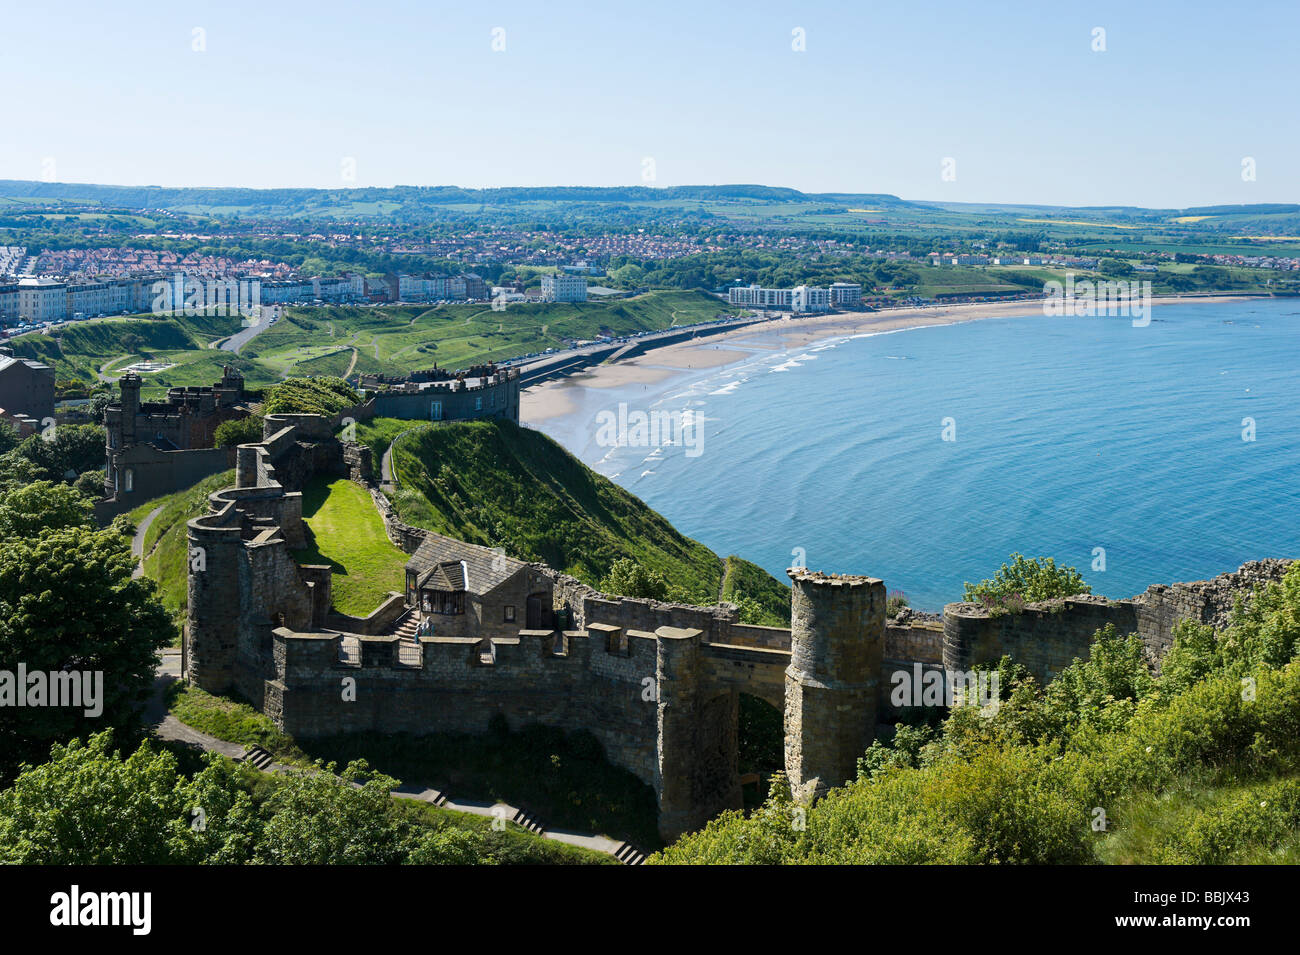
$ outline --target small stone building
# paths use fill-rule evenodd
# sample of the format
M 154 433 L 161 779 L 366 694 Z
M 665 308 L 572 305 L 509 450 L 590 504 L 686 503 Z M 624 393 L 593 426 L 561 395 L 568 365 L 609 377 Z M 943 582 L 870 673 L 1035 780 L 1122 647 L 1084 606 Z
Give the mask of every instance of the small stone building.
M 53 368 L 40 362 L 14 356 L 10 348 L 0 348 L 0 407 L 14 417 L 34 419 L 38 423 L 54 414 L 55 398 L 55 374 Z

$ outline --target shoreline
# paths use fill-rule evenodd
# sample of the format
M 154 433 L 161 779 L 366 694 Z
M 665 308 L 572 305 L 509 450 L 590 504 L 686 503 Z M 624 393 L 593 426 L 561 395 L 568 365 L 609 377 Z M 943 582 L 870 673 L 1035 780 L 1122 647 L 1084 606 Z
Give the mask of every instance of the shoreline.
M 520 419 L 523 424 L 532 425 L 561 418 L 577 410 L 570 393 L 579 388 L 616 388 L 632 384 L 653 384 L 684 372 L 709 370 L 750 358 L 757 352 L 796 349 L 827 339 L 963 323 L 994 318 L 1045 317 L 1043 300 L 907 307 L 869 312 L 848 312 L 801 318 L 788 316 L 710 336 L 705 340 L 676 343 L 653 348 L 640 355 L 615 364 L 594 366 L 569 376 L 527 387 L 521 392 Z M 1178 304 L 1219 304 L 1269 299 L 1267 295 L 1153 296 L 1151 306 Z M 732 341 L 731 349 L 720 346 Z

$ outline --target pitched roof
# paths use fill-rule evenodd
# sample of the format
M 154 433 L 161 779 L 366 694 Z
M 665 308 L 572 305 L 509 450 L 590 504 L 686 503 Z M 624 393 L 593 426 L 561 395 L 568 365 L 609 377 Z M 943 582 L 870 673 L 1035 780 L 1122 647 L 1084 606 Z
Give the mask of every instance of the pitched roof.
M 429 586 L 439 590 L 463 590 L 474 593 L 486 593 L 528 566 L 525 562 L 509 557 L 497 550 L 456 540 L 430 532 L 407 563 L 405 569 L 416 572 L 419 586 Z

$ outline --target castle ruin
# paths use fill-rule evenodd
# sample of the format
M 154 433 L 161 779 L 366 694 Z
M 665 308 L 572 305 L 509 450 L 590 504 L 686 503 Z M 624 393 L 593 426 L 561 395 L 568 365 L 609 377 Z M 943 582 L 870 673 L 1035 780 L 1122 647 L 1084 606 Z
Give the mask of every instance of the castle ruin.
M 311 415 L 268 415 L 262 442 L 238 447 L 236 485 L 211 494 L 209 514 L 189 521 L 188 625 L 184 645 L 185 672 L 193 683 L 212 693 L 237 692 L 293 736 L 307 738 L 343 733 L 486 733 L 492 720 L 590 731 L 600 742 L 608 760 L 644 781 L 657 794 L 660 832 L 668 841 L 743 803 L 737 756 L 739 694 L 750 694 L 784 713 L 784 766 L 797 797 L 807 801 L 855 776 L 857 759 L 893 715 L 888 691 L 900 671 L 944 674 L 1013 653 L 1041 677 L 1083 655 L 1097 627 L 1111 620 L 1142 634 L 1154 650 L 1167 643 L 1169 628 L 1179 619 L 1217 620 L 1231 595 L 1280 576 L 1287 562 L 1250 565 L 1232 579 L 1153 589 L 1130 602 L 1081 597 L 999 618 L 971 605 L 949 604 L 942 623 L 885 619 L 885 584 L 874 578 L 791 569 L 793 625 L 788 629 L 743 624 L 731 604 L 700 607 L 604 594 L 554 569 L 401 523 L 371 479 L 370 449 L 334 437 L 338 422 Z M 297 564 L 292 552 L 305 543 L 301 490 L 316 473 L 350 477 L 368 487 L 393 541 L 409 554 L 404 593 L 392 593 L 366 618 L 341 615 L 332 607 L 330 566 Z

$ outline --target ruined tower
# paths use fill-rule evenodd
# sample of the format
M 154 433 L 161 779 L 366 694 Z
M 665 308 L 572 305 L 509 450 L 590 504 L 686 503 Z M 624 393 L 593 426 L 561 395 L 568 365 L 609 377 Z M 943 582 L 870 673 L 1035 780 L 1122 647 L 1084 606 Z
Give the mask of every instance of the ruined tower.
M 231 690 L 235 670 L 241 609 L 241 592 L 239 574 L 242 543 L 240 525 L 224 526 L 212 515 L 188 521 L 187 655 L 187 676 L 191 682 L 210 692 L 223 693 Z
M 788 571 L 792 584 L 791 662 L 785 677 L 785 767 L 796 798 L 807 801 L 856 776 L 856 762 L 874 738 L 877 713 L 878 687 L 884 647 L 886 590 L 882 580 L 860 576 L 830 575 L 797 568 Z

